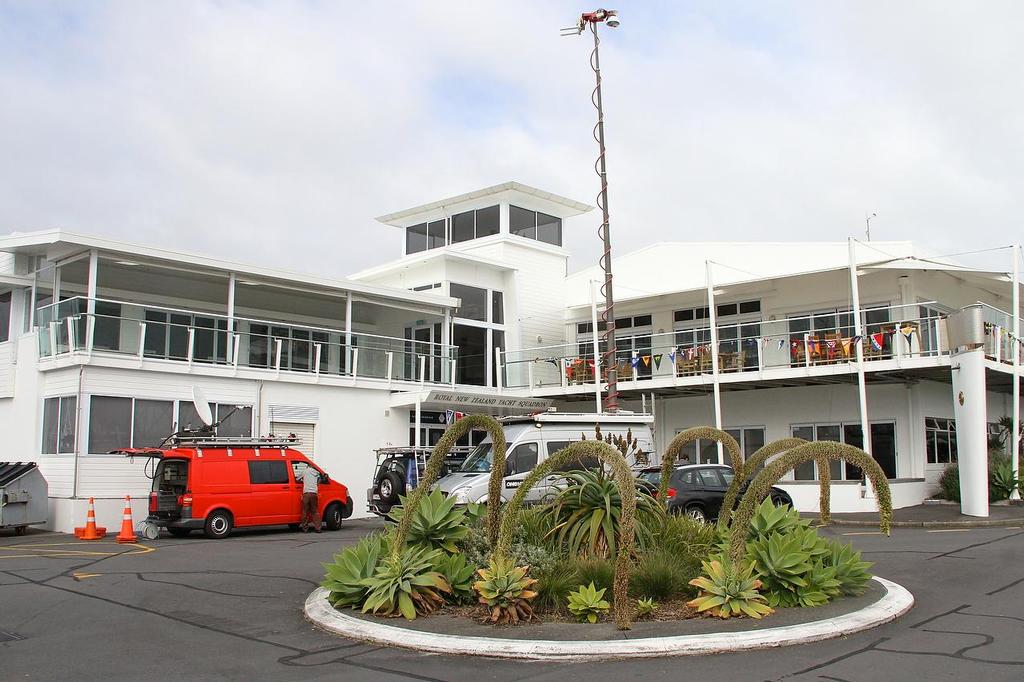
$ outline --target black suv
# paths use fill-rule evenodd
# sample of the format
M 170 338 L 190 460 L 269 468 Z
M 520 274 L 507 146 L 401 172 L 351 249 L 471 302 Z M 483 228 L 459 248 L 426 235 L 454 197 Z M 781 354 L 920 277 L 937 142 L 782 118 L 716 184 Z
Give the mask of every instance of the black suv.
M 668 509 L 671 513 L 680 514 L 684 513 L 697 521 L 708 522 L 717 519 L 726 493 L 734 475 L 732 468 L 726 465 L 710 464 L 686 465 L 674 469 L 670 480 Z M 648 467 L 637 472 L 637 477 L 657 487 L 660 481 L 660 468 Z M 786 504 L 792 506 L 792 498 L 783 490 L 773 486 L 770 490 L 769 495 L 775 505 Z M 739 497 L 746 492 L 749 482 L 742 486 Z
M 400 502 L 400 497 L 417 486 L 422 476 L 426 462 L 433 449 L 428 447 L 392 447 L 378 449 L 376 453 L 377 463 L 372 486 L 367 492 L 368 510 L 383 517 Z M 473 447 L 452 447 L 445 459 L 439 478 L 460 468 Z

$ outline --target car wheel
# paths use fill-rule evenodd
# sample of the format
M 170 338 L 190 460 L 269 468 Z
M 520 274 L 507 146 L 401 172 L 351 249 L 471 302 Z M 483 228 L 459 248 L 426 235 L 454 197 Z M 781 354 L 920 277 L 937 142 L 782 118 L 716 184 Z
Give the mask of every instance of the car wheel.
M 167 528 L 168 532 L 174 537 L 179 537 L 179 538 L 188 536 L 191 533 L 191 529 L 185 528 L 178 528 L 170 527 L 172 528 Z
M 225 510 L 217 510 L 208 516 L 204 528 L 204 532 L 207 537 L 213 539 L 222 539 L 228 536 L 232 529 L 233 521 L 230 513 Z
M 19 536 L 25 535 L 27 531 L 27 526 L 18 526 L 16 527 L 15 528 L 15 534 Z
M 702 523 L 707 523 L 707 518 L 702 508 L 695 505 L 686 508 L 685 513 L 688 517 L 695 521 Z
M 326 524 L 326 528 L 331 531 L 335 531 L 341 529 L 343 517 L 342 507 L 337 503 L 333 503 L 326 508 L 324 515 L 324 520 Z
M 388 472 L 380 479 L 379 486 L 379 491 L 381 499 L 392 504 L 398 502 L 400 495 L 404 493 L 404 485 L 400 477 L 395 472 Z

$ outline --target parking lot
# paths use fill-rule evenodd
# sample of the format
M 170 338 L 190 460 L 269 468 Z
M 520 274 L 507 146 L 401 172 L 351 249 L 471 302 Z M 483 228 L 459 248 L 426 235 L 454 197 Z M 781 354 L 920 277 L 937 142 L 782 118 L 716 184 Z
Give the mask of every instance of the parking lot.
M 225 540 L 163 538 L 143 545 L 116 545 L 111 538 L 88 544 L 60 534 L 33 532 L 21 537 L 0 533 L 0 679 L 57 680 L 227 679 L 490 680 L 583 680 L 647 678 L 729 680 L 841 680 L 946 679 L 1020 680 L 1024 675 L 1024 615 L 1024 531 L 1020 528 L 949 530 L 896 529 L 890 539 L 866 529 L 836 529 L 827 532 L 846 536 L 876 564 L 875 572 L 909 587 L 917 599 L 915 608 L 896 623 L 845 638 L 791 648 L 718 656 L 568 664 L 514 662 L 488 659 L 430 656 L 347 641 L 314 630 L 302 617 L 301 603 L 322 577 L 321 562 L 328 561 L 340 545 L 351 542 L 379 524 L 376 520 L 348 521 L 340 532 L 313 535 L 277 530 L 238 533 Z

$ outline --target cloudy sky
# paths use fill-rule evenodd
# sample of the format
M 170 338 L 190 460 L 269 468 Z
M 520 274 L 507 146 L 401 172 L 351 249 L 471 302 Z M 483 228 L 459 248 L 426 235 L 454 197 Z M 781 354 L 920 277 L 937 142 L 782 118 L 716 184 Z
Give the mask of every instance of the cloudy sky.
M 592 203 L 596 189 L 588 37 L 561 38 L 558 32 L 591 6 L 570 1 L 462 2 L 60 2 L 0 0 L 0 233 L 59 227 L 293 269 L 342 276 L 398 255 L 401 234 L 372 220 L 377 215 L 512 179 Z M 912 239 L 933 254 L 999 246 L 1024 239 L 1024 39 L 1024 2 L 908 2 L 657 2 L 620 1 L 621 28 L 602 31 L 613 244 L 621 253 L 661 240 L 838 240 L 863 233 L 865 211 L 878 212 L 871 228 L 875 239 Z M 597 257 L 596 214 L 567 224 L 575 270 Z

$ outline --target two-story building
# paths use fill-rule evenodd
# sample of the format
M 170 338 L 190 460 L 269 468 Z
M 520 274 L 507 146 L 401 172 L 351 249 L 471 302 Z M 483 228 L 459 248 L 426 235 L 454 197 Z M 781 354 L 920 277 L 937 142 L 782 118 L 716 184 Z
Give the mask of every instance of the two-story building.
M 154 445 L 175 429 L 199 422 L 190 398 L 197 385 L 226 419 L 220 435 L 298 434 L 304 449 L 360 498 L 370 481 L 377 446 L 434 443 L 444 429 L 444 410 L 509 412 L 555 405 L 562 410 L 593 411 L 604 371 L 594 353 L 596 267 L 569 274 L 564 233 L 590 206 L 513 181 L 383 216 L 381 228 L 403 231 L 401 258 L 346 278 L 317 277 L 55 230 L 0 237 L 0 420 L 8 437 L 6 460 L 38 460 L 50 484 L 52 526 L 63 531 L 83 522 L 86 498 L 96 496 L 98 515 L 113 526 L 124 494 L 143 497 L 149 488 L 142 463 L 106 453 L 117 447 Z M 897 505 L 916 504 L 929 495 L 942 468 L 957 455 L 945 313 L 982 301 L 991 334 L 988 346 L 989 422 L 1011 413 L 1014 371 L 1020 376 L 1020 342 L 1013 338 L 1010 276 L 921 258 L 909 242 L 781 243 L 667 242 L 615 258 L 617 365 L 624 408 L 654 410 L 659 451 L 680 428 L 715 423 L 735 434 L 747 455 L 766 441 L 790 435 L 866 445 L 892 480 Z M 835 465 L 832 471 L 835 510 L 871 509 L 854 466 Z M 785 484 L 801 508 L 814 509 L 816 468 L 807 464 Z M 698 443 L 686 454 L 692 462 L 720 457 L 715 445 Z

